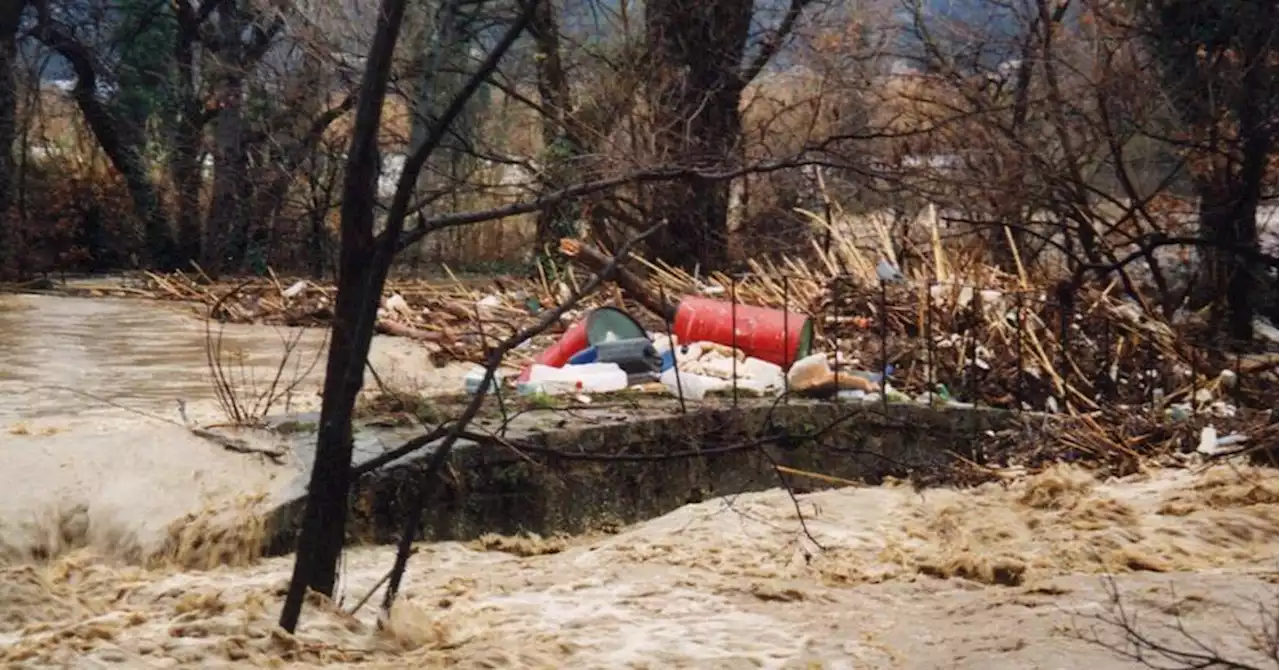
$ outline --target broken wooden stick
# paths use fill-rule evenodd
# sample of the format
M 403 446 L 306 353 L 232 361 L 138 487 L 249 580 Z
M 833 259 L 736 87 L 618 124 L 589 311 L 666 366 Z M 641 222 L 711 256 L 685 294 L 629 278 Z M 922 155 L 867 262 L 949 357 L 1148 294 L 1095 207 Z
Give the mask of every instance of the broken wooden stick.
M 286 453 L 283 448 L 273 447 L 256 447 L 251 445 L 245 440 L 219 434 L 203 428 L 189 428 L 190 432 L 197 437 L 205 439 L 230 451 L 246 454 L 260 454 L 270 459 L 277 464 L 283 464 Z
M 376 329 L 377 333 L 413 339 L 418 341 L 440 343 L 444 338 L 444 333 L 422 330 L 406 325 L 380 318 L 376 323 Z

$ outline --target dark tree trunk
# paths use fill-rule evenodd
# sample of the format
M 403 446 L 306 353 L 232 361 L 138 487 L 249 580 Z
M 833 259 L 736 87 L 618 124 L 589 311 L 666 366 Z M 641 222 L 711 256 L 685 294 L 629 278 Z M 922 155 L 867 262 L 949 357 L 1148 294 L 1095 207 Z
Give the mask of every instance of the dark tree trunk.
M 1252 338 L 1252 323 L 1258 291 L 1262 285 L 1264 269 L 1259 261 L 1258 208 L 1262 195 L 1267 164 L 1276 149 L 1272 123 L 1256 101 L 1267 95 L 1275 96 L 1276 92 L 1268 89 L 1263 68 L 1253 68 L 1260 72 L 1247 74 L 1244 81 L 1253 91 L 1239 103 L 1236 113 L 1239 122 L 1241 160 L 1237 167 L 1226 161 L 1198 183 L 1200 198 L 1200 229 L 1211 246 L 1201 250 L 1200 284 L 1193 291 L 1193 304 L 1215 306 L 1215 322 L 1225 324 L 1227 332 L 1232 338 L 1243 341 Z
M 381 234 L 374 236 L 374 210 L 377 203 L 378 134 L 394 51 L 405 13 L 406 0 L 383 0 L 363 75 L 344 183 L 338 289 L 324 389 L 320 428 L 294 571 L 279 625 L 291 633 L 296 627 L 307 588 L 333 595 L 338 561 L 344 542 L 347 505 L 351 479 L 352 413 L 361 386 L 381 294 L 393 259 L 403 240 L 404 222 L 410 208 L 417 177 L 476 91 L 494 74 L 501 59 L 528 26 L 530 4 L 526 4 L 518 22 L 514 23 L 477 70 L 455 95 L 428 133 L 407 158 Z M 396 568 L 402 574 L 408 552 L 404 551 L 419 523 L 414 515 L 397 553 Z M 387 592 L 393 593 L 399 578 L 393 574 Z
M 216 56 L 216 66 L 219 82 L 215 89 L 219 111 L 214 123 L 214 172 L 211 202 L 205 229 L 205 269 L 215 273 L 238 269 L 247 247 L 247 214 L 244 199 L 247 183 L 248 158 L 244 140 L 244 72 L 243 41 L 239 36 L 246 26 L 236 0 L 222 3 L 218 18 L 218 30 L 221 48 Z
M 1225 324 L 1228 335 L 1240 341 L 1252 338 L 1255 293 L 1261 285 L 1263 269 L 1256 256 L 1258 249 L 1257 213 L 1261 182 L 1259 178 L 1250 189 L 1247 184 L 1228 184 L 1214 183 L 1201 185 L 1200 226 L 1210 245 L 1201 249 L 1200 281 L 1193 292 L 1192 306 L 1214 305 L 1214 322 Z
M 1278 96 L 1276 25 L 1280 15 L 1276 3 L 1230 0 L 1209 3 L 1192 0 L 1151 0 L 1142 16 L 1147 25 L 1146 39 L 1156 55 L 1163 85 L 1184 125 L 1209 139 L 1197 177 L 1201 235 L 1208 247 L 1200 249 L 1199 281 L 1192 291 L 1192 306 L 1213 304 L 1216 324 L 1223 325 L 1230 336 L 1239 339 L 1251 339 L 1254 305 L 1262 277 L 1256 216 L 1268 165 L 1276 153 Z
M 997 225 L 988 231 L 991 254 L 996 265 L 1005 271 L 1013 274 L 1017 274 L 1017 263 L 1014 257 L 1025 249 L 1025 226 L 1027 218 L 1024 200 L 1021 196 L 1025 188 L 1024 171 L 1015 167 L 1009 171 L 1008 178 L 1018 191 L 1019 197 L 999 199 L 994 205 L 997 216 Z M 1015 81 L 1012 115 L 1009 132 L 1015 143 L 1021 143 L 1025 134 L 1030 106 L 1030 93 L 1035 62 L 1033 57 L 1040 30 L 1040 21 L 1038 15 L 1028 27 L 1021 47 L 1020 60 Z M 1014 156 L 1018 164 L 1022 162 L 1022 156 Z M 1010 225 L 1008 237 L 1005 231 L 1006 225 Z
M 712 170 L 730 166 L 740 150 L 741 127 L 740 98 L 746 82 L 741 71 L 753 6 L 752 0 L 654 0 L 646 5 L 647 38 L 655 59 L 653 101 L 655 109 L 655 145 L 659 161 Z M 729 181 L 691 177 L 652 188 L 653 219 L 668 223 L 655 245 L 660 256 L 672 264 L 692 269 L 696 264 L 708 271 L 722 267 L 727 260 Z
M 308 216 L 310 223 L 309 238 L 306 245 L 311 271 L 311 276 L 317 280 L 322 279 L 331 271 L 336 272 L 332 251 L 333 241 L 328 226 L 328 215 L 337 200 L 335 192 L 337 188 L 338 167 L 334 157 L 313 152 L 307 159 L 307 170 L 310 177 L 307 181 L 308 195 Z
M 250 229 L 250 240 L 264 248 L 266 259 L 274 259 L 282 253 L 281 217 L 292 181 L 292 173 L 285 171 L 276 151 L 267 151 L 264 158 L 271 164 L 262 169 L 266 174 L 260 177 L 256 177 L 252 201 L 251 216 L 255 223 Z
M 287 252 L 282 218 L 297 169 L 309 157 L 315 154 L 316 146 L 331 123 L 354 104 L 354 96 L 347 97 L 335 110 L 325 110 L 327 89 L 323 77 L 323 64 L 317 59 L 309 58 L 299 75 L 294 93 L 281 102 L 286 111 L 284 117 L 276 117 L 266 131 L 272 137 L 289 137 L 288 143 L 258 142 L 252 146 L 259 154 L 253 177 L 251 216 L 254 223 L 249 236 L 265 249 L 264 257 L 274 263 L 277 258 L 288 258 L 295 263 L 296 245 Z M 308 174 L 309 181 L 317 179 L 319 174 Z M 305 239 L 296 242 L 305 246 Z M 293 232 L 302 233 L 300 226 Z
M 553 3 L 541 2 L 535 11 L 530 33 L 536 44 L 538 69 L 537 86 L 541 103 L 545 112 L 542 119 L 543 158 L 545 175 L 543 189 L 553 191 L 564 186 L 569 178 L 573 159 L 583 154 L 580 141 L 568 126 L 571 104 L 570 89 L 560 56 L 559 28 Z M 548 248 L 552 249 L 551 256 L 556 256 L 557 242 L 560 237 L 576 233 L 574 225 L 576 213 L 572 202 L 563 200 L 543 207 L 538 213 L 536 221 L 536 236 L 537 252 L 540 256 Z
M 151 266 L 161 269 L 177 268 L 177 255 L 170 227 L 156 187 L 151 178 L 142 155 L 143 138 L 141 129 L 117 121 L 97 97 L 97 73 L 88 50 L 59 25 L 51 20 L 46 7 L 42 7 L 40 23 L 34 33 L 41 41 L 68 61 L 76 74 L 77 82 L 73 96 L 91 131 L 114 167 L 123 175 L 134 205 L 135 212 L 142 221 Z
M 327 266 L 329 262 L 329 237 L 325 223 L 325 210 L 313 208 L 309 214 L 310 224 L 310 240 L 307 246 L 311 278 L 321 281 L 325 276 Z
M 16 135 L 17 77 L 17 44 L 16 39 L 20 16 L 25 5 L 25 0 L 0 0 L 0 279 L 8 278 L 9 273 L 16 272 L 17 248 L 16 216 L 11 213 L 13 202 L 15 165 L 13 159 L 13 147 Z
M 308 499 L 301 528 L 294 570 L 280 625 L 292 632 L 296 627 L 307 588 L 332 596 L 335 587 L 337 562 L 344 543 L 352 451 L 352 412 L 363 381 L 364 369 L 373 333 L 374 321 L 398 231 L 394 231 L 386 253 L 379 254 L 373 227 L 378 175 L 378 133 L 392 59 L 405 11 L 405 0 L 384 0 L 366 64 L 347 161 L 341 217 L 341 245 L 337 295 L 326 372 L 315 460 L 308 489 Z
M 178 255 L 183 263 L 200 259 L 203 247 L 199 192 L 203 181 L 199 162 L 200 148 L 200 132 L 184 117 L 178 120 L 169 166 L 176 193 L 176 218 Z
M 179 111 L 174 131 L 169 169 L 176 193 L 176 205 L 177 251 L 183 264 L 200 259 L 202 248 L 202 232 L 199 197 L 202 178 L 200 162 L 202 127 L 202 111 L 197 98 L 195 78 L 194 42 L 199 22 L 188 2 L 176 2 L 179 24 L 175 47 L 176 75 L 175 90 Z
M 216 4 L 217 10 L 217 49 L 214 66 L 217 112 L 214 131 L 214 173 L 211 206 L 204 233 L 206 268 L 216 272 L 242 269 L 250 240 L 251 228 L 249 200 L 253 185 L 249 175 L 249 151 L 245 113 L 246 79 L 255 65 L 260 61 L 284 26 L 284 14 L 279 12 L 269 24 L 263 25 L 265 17 L 243 0 L 227 0 Z

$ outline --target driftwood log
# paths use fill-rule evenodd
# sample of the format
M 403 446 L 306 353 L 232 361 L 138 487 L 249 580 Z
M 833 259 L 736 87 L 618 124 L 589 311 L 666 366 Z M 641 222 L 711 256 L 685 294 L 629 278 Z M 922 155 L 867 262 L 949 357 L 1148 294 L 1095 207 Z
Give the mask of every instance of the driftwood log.
M 376 331 L 382 334 L 412 339 L 418 341 L 440 343 L 445 337 L 443 333 L 423 330 L 385 319 L 379 319 L 376 323 Z
M 627 296 L 659 317 L 674 322 L 677 304 L 665 299 L 646 285 L 645 281 L 620 263 L 614 269 L 614 281 Z M 560 244 L 560 251 L 585 269 L 593 273 L 599 273 L 614 262 L 614 258 L 596 248 L 585 245 L 575 239 L 563 238 Z

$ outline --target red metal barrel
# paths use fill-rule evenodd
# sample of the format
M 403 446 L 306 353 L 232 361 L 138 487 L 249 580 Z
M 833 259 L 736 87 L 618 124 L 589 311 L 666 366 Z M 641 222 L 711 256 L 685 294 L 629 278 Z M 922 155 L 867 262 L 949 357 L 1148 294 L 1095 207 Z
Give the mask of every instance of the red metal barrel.
M 709 341 L 728 346 L 734 345 L 736 332 L 736 346 L 746 354 L 788 368 L 794 361 L 807 355 L 812 345 L 813 329 L 811 320 L 805 315 L 781 310 L 737 304 L 699 297 L 689 296 L 682 299 L 677 309 L 673 331 L 682 343 Z

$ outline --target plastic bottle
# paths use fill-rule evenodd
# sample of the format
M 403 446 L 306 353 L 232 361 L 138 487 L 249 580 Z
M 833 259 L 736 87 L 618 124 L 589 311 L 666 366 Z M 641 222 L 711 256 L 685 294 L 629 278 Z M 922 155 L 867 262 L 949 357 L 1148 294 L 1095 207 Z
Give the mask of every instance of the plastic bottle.
M 615 363 L 592 363 L 580 365 L 574 365 L 558 368 L 537 364 L 532 366 L 526 385 L 531 389 L 535 388 L 550 395 L 566 393 L 601 393 L 622 390 L 628 387 L 628 377 L 626 372 Z

